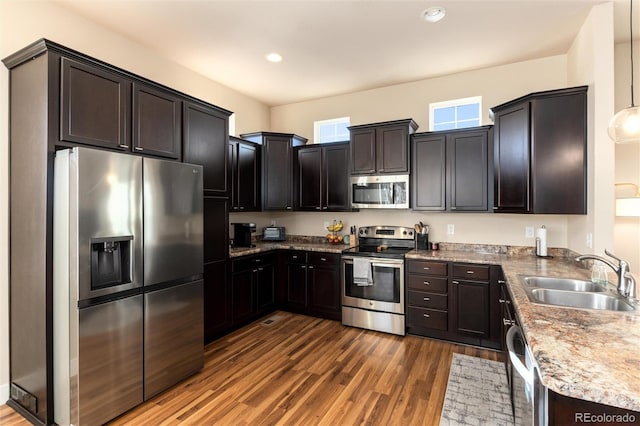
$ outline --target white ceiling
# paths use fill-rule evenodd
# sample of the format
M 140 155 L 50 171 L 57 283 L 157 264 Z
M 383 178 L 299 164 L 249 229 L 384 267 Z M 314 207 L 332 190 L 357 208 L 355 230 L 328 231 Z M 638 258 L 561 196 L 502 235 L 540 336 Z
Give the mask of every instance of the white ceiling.
M 145 46 L 170 59 L 209 78 L 270 105 L 278 105 L 341 94 L 475 69 L 565 53 L 592 7 L 604 0 L 428 0 L 416 1 L 394 0 L 282 0 L 278 1 L 218 0 L 160 0 L 152 1 L 130 0 L 56 0 L 62 5 Z M 628 40 L 628 0 L 615 0 L 616 40 Z M 438 23 L 429 24 L 421 20 L 422 10 L 435 5 L 446 7 L 446 17 Z M 263 56 L 272 51 L 278 51 L 285 59 L 275 65 L 266 61 Z M 634 9 L 634 25 L 640 34 L 640 22 Z

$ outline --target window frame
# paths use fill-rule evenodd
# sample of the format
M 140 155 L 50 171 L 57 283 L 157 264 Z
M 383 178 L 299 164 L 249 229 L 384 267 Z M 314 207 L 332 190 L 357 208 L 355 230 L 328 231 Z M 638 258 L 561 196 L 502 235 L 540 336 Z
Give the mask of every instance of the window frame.
M 328 143 L 344 141 L 349 139 L 349 135 L 347 135 L 346 139 L 333 140 L 329 141 L 322 141 L 320 135 L 320 128 L 322 125 L 331 124 L 336 125 L 334 124 L 346 123 L 348 128 L 350 125 L 350 116 L 343 116 L 345 117 L 331 118 L 333 119 L 318 120 L 314 121 L 314 136 L 313 143 L 316 144 Z
M 471 97 L 461 98 L 438 102 L 429 103 L 429 131 L 440 131 L 460 129 L 472 127 L 476 127 L 476 125 L 464 127 L 458 127 L 458 124 L 469 120 L 458 120 L 457 115 L 457 107 L 467 105 L 478 105 L 478 122 L 477 126 L 482 126 L 482 96 L 473 96 Z M 453 111 L 456 111 L 453 123 L 454 127 L 450 129 L 444 129 L 434 130 L 436 124 L 434 120 L 434 116 L 437 109 L 447 108 L 449 107 L 456 107 Z

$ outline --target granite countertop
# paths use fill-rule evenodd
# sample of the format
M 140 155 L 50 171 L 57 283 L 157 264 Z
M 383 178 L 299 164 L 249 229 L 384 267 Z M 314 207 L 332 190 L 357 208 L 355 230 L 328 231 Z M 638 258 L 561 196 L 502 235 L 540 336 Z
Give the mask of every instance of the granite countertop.
M 414 250 L 406 255 L 406 259 L 425 259 L 501 265 L 521 326 L 534 357 L 539 366 L 542 383 L 558 394 L 640 412 L 640 307 L 631 312 L 616 312 L 558 307 L 531 303 L 528 299 L 522 284 L 520 275 L 555 276 L 590 279 L 589 271 L 581 267 L 570 257 L 560 257 L 545 259 L 523 254 L 488 254 L 464 251 L 442 250 L 434 252 Z
M 296 250 L 313 251 L 317 252 L 334 253 L 340 254 L 345 249 L 349 248 L 349 245 L 343 244 L 334 244 L 313 242 L 293 241 L 283 241 L 279 242 L 255 242 L 255 247 L 234 247 L 229 249 L 229 257 L 233 258 L 261 253 L 273 250 L 283 249 Z

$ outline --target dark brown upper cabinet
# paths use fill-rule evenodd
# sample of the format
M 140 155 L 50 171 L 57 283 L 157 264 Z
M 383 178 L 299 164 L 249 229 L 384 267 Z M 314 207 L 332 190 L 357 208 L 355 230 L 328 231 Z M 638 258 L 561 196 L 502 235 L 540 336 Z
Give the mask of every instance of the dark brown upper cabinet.
M 420 133 L 412 135 L 412 159 L 411 176 L 412 206 L 414 210 L 441 211 L 489 211 L 491 192 L 489 181 L 491 170 L 489 161 L 490 157 L 491 126 L 480 127 L 445 131 Z
M 206 195 L 228 196 L 230 192 L 230 171 L 228 159 L 228 119 L 230 112 L 194 102 L 184 101 L 183 106 L 183 162 L 203 165 L 203 181 L 204 191 Z
M 131 81 L 123 76 L 106 70 L 66 58 L 61 58 L 61 107 L 60 140 L 68 142 L 122 150 L 131 150 L 130 136 L 131 116 L 130 110 L 131 100 Z
M 586 190 L 587 132 L 587 86 L 533 93 L 490 109 L 494 117 L 494 211 L 512 213 L 557 214 L 586 214 L 587 194 Z
M 296 195 L 296 210 L 321 211 L 339 211 L 350 210 L 349 193 L 349 143 L 332 143 L 331 144 L 313 145 L 296 148 L 296 183 L 295 187 Z
M 265 132 L 257 132 L 240 135 L 242 138 L 262 145 L 262 210 L 293 210 L 294 205 L 293 198 L 293 178 L 294 174 L 293 165 L 293 147 L 304 145 L 308 140 L 305 138 L 294 134 Z
M 260 154 L 260 145 L 230 136 L 229 141 L 229 160 L 231 171 L 231 211 L 258 211 L 261 209 L 260 188 L 261 177 Z
M 355 175 L 384 173 L 395 174 L 409 173 L 409 136 L 414 133 L 418 126 L 412 119 L 401 120 L 353 126 L 349 127 L 350 133 L 351 156 L 352 168 L 351 173 Z
M 138 152 L 175 159 L 180 159 L 181 153 L 181 145 L 182 103 L 181 99 L 170 93 L 139 83 L 133 83 L 133 106 L 132 137 L 133 149 Z

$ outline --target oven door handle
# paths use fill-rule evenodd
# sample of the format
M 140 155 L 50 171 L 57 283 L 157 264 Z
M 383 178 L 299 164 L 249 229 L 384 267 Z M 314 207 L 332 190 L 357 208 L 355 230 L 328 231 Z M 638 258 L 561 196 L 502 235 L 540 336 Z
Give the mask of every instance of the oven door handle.
M 518 356 L 515 351 L 515 346 L 514 341 L 516 333 L 522 335 L 521 329 L 517 326 L 511 326 L 507 332 L 506 337 L 506 343 L 510 359 L 513 366 L 517 372 L 530 387 L 533 383 L 533 372 L 528 369 L 526 365 L 524 365 Z M 526 343 L 525 345 L 525 351 L 527 350 Z
M 398 263 L 389 263 L 375 262 L 371 262 L 371 266 L 374 267 L 393 268 L 397 269 L 401 268 L 402 264 Z

